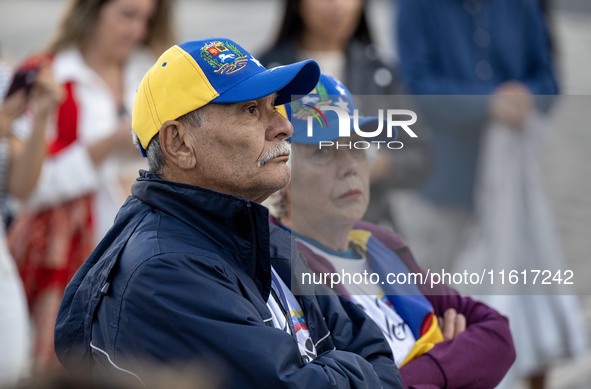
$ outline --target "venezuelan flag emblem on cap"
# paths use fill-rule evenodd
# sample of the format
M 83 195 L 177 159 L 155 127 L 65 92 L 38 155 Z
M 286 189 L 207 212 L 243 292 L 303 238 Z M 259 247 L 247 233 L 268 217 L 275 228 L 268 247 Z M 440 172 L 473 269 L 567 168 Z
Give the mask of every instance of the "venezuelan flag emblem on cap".
M 132 127 L 139 139 L 143 149 L 147 148 L 149 143 L 158 132 L 165 121 L 174 120 L 192 111 L 211 103 L 234 103 L 262 98 L 277 92 L 276 105 L 290 103 L 292 96 L 305 95 L 315 87 L 321 73 L 316 62 L 309 60 L 270 69 L 266 69 L 247 51 L 232 40 L 224 38 L 212 38 L 203 40 L 189 41 L 172 47 L 165 51 L 145 75 L 136 93 L 132 115 Z

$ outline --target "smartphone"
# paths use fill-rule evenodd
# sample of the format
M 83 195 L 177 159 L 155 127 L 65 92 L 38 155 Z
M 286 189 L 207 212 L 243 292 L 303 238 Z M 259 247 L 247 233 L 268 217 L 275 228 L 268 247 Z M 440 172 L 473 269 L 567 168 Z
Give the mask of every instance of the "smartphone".
M 24 90 L 28 97 L 31 92 L 32 88 L 36 78 L 39 71 L 39 66 L 30 66 L 28 67 L 23 67 L 19 68 L 13 76 L 12 81 L 5 95 L 5 99 L 20 90 Z

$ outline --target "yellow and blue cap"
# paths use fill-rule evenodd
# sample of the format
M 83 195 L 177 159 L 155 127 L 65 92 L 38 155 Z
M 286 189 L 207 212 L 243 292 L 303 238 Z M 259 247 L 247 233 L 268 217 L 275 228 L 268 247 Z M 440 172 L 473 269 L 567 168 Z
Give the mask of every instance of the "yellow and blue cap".
M 311 91 L 318 81 L 320 73 L 318 65 L 314 60 L 308 60 L 288 65 L 267 69 L 248 52 L 232 40 L 224 38 L 212 38 L 202 40 L 188 41 L 172 47 L 165 51 L 145 75 L 137 90 L 132 113 L 132 127 L 141 144 L 141 148 L 146 149 L 165 121 L 173 120 L 210 103 L 233 103 L 257 99 L 277 92 L 276 105 L 289 103 L 293 96 L 304 95 Z

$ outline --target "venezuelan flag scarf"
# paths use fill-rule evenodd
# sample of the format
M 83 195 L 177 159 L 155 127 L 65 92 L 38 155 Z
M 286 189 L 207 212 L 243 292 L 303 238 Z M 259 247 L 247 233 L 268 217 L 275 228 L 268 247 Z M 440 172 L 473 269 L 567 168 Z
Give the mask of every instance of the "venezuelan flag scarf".
M 362 230 L 352 230 L 349 235 L 350 241 L 366 254 L 371 270 L 380 275 L 380 279 L 385 282 L 380 286 L 384 289 L 385 294 L 395 310 L 408 325 L 416 340 L 415 344 L 403 362 L 401 366 L 427 352 L 437 343 L 443 340 L 443 336 L 439 327 L 432 305 L 420 291 L 416 285 L 412 283 L 402 285 L 386 282 L 387 273 L 396 274 L 402 273 L 409 274 L 409 270 L 397 253 L 384 245 L 370 231 Z

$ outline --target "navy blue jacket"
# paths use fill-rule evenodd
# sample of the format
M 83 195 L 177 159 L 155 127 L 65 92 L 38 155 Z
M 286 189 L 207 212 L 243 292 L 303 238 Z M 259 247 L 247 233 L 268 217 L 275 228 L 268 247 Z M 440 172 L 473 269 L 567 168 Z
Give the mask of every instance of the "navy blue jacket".
M 66 289 L 56 324 L 55 345 L 57 355 L 64 365 L 79 369 L 81 364 L 97 372 L 118 370 L 134 375 L 140 367 L 137 360 L 165 362 L 205 361 L 216 364 L 229 387 L 246 388 L 397 388 L 402 386 L 388 346 L 377 326 L 356 307 L 333 295 L 299 297 L 319 356 L 307 365 L 302 362 L 297 345 L 292 336 L 273 327 L 266 303 L 271 287 L 271 261 L 275 262 L 279 273 L 289 281 L 289 253 L 278 249 L 287 239 L 280 230 L 272 233 L 282 244 L 270 247 L 270 231 L 267 208 L 243 199 L 184 184 L 165 181 L 150 173 L 143 172 L 132 188 L 132 194 L 120 211 L 112 228 L 76 274 Z

